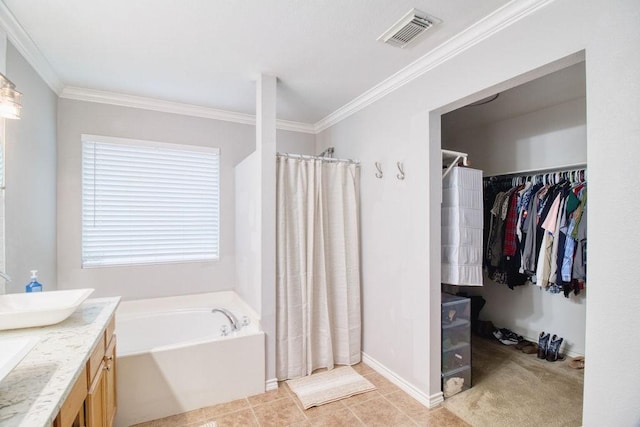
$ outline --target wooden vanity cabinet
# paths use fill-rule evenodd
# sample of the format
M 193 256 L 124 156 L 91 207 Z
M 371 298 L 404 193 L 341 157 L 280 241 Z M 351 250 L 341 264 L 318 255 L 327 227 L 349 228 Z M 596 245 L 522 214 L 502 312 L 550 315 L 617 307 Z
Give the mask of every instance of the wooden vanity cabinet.
M 116 384 L 115 380 L 116 364 L 115 352 L 116 342 L 116 337 L 113 333 L 113 329 L 107 328 L 104 346 L 98 345 L 94 353 L 98 355 L 89 359 L 95 364 L 100 363 L 95 367 L 93 376 L 88 383 L 90 384 L 85 403 L 85 418 L 87 427 L 109 427 L 113 425 L 116 408 Z
M 114 421 L 117 408 L 116 368 L 116 337 L 114 334 L 108 346 L 105 356 L 105 405 L 106 426 L 112 426 Z
M 103 361 L 100 366 L 100 369 L 94 379 L 88 391 L 85 402 L 85 411 L 86 427 L 101 427 L 106 426 L 105 419 L 105 394 L 106 396 L 104 369 L 105 365 Z
M 94 348 L 84 369 L 67 399 L 63 404 L 62 408 L 54 423 L 54 427 L 109 427 L 113 426 L 116 410 L 116 337 L 114 333 L 115 319 L 112 318 L 103 335 Z
M 54 422 L 54 427 L 68 427 L 66 426 L 80 427 L 85 425 L 84 414 L 84 403 L 87 391 L 87 386 L 86 367 L 74 385 L 69 395 L 63 404 L 57 417 Z

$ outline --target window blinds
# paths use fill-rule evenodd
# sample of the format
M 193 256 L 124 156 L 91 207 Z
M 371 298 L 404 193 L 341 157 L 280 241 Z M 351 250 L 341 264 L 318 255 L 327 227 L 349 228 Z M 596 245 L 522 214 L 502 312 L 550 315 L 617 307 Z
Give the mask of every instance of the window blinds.
M 212 260 L 219 258 L 219 149 L 83 135 L 82 142 L 82 267 L 94 266 Z

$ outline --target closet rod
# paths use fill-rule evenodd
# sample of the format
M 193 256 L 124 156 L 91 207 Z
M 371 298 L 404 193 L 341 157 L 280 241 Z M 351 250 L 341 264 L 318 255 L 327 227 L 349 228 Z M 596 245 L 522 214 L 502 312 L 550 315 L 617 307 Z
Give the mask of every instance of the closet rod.
M 587 163 L 579 163 L 577 164 L 571 164 L 567 165 L 548 168 L 536 169 L 532 169 L 520 171 L 509 172 L 489 174 L 484 174 L 482 178 L 486 178 L 502 176 L 513 176 L 534 175 L 557 172 L 570 172 L 568 171 L 587 169 Z

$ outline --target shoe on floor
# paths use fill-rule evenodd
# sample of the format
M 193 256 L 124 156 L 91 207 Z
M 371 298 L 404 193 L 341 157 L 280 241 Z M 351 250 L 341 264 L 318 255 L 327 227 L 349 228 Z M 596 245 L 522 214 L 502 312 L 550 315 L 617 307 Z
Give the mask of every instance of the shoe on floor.
M 518 335 L 506 328 L 502 328 L 494 332 L 495 338 L 499 340 L 502 344 L 507 345 L 516 345 L 523 340 L 523 337 Z
M 544 332 L 541 332 L 539 336 L 538 347 L 537 357 L 541 359 L 545 359 L 547 355 L 548 346 L 549 344 L 550 334 L 543 331 Z
M 529 344 L 521 349 L 522 352 L 526 354 L 532 354 L 537 353 L 538 349 L 538 345 L 535 343 L 533 343 L 529 342 Z
M 559 353 L 560 347 L 563 341 L 563 338 L 558 336 L 554 334 L 551 338 L 548 347 L 546 356 L 546 360 L 551 362 L 555 362 L 559 359 L 562 360 L 562 356 L 559 357 Z
M 571 359 L 568 364 L 570 368 L 577 369 L 584 369 L 585 365 L 585 360 L 584 356 L 579 356 Z

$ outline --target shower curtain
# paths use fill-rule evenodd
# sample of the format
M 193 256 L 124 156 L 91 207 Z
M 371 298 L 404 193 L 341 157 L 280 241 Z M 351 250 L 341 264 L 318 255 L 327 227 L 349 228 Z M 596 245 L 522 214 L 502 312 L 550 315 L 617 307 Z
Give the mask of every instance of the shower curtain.
M 359 168 L 351 162 L 333 161 L 277 156 L 277 232 L 276 327 L 277 377 L 281 380 L 304 376 L 319 368 L 333 368 L 335 364 L 351 365 L 359 362 L 361 355 L 361 336 L 359 230 Z

